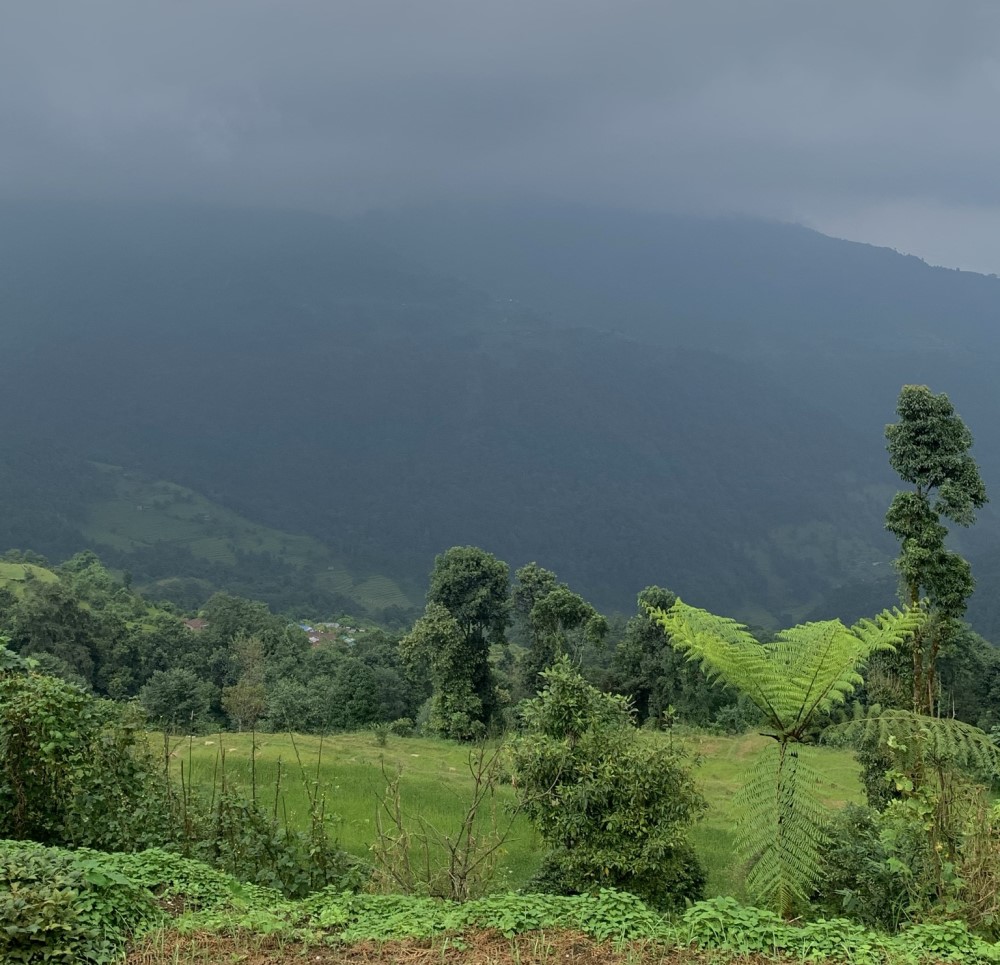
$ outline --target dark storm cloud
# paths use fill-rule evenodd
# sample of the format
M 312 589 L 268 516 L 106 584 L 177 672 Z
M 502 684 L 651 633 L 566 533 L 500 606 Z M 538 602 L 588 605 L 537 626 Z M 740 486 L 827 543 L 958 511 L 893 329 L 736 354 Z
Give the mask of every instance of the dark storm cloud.
M 736 210 L 842 226 L 875 224 L 919 234 L 920 211 L 953 214 L 972 211 L 981 219 L 1000 204 L 996 167 L 1000 144 L 995 105 L 1000 84 L 1000 11 L 994 3 L 794 0 L 697 0 L 648 2 L 576 0 L 433 0 L 108 2 L 7 4 L 0 15 L 0 193 L 8 197 L 38 196 L 195 198 L 344 210 L 408 201 L 533 195 L 641 206 Z

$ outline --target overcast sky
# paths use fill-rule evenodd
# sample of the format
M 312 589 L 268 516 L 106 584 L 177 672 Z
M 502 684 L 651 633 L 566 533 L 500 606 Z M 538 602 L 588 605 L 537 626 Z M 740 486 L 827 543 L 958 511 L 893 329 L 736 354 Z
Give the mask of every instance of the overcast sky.
M 897 248 L 938 264 L 1000 273 L 1000 3 L 956 0 L 465 0 L 66 0 L 0 0 L 0 197 L 203 199 L 340 212 L 443 199 L 545 197 L 640 208 L 746 213 L 802 222 L 836 235 Z

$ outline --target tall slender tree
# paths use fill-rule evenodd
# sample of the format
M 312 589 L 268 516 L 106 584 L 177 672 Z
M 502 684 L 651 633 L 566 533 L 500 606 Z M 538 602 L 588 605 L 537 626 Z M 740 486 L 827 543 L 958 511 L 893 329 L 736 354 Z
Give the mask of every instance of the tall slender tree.
M 436 557 L 427 596 L 428 604 L 425 620 L 433 616 L 434 626 L 442 626 L 442 614 L 432 611 L 434 605 L 450 614 L 462 648 L 461 671 L 478 703 L 471 720 L 485 727 L 490 725 L 499 708 L 498 694 L 489 658 L 490 645 L 504 643 L 506 628 L 510 621 L 509 566 L 478 546 L 453 547 Z
M 911 606 L 926 597 L 932 617 L 911 641 L 913 711 L 927 715 L 934 713 L 937 691 L 936 663 L 942 647 L 952 636 L 975 585 L 968 561 L 944 545 L 948 531 L 942 519 L 967 527 L 975 521 L 975 511 L 988 502 L 985 487 L 970 451 L 974 439 L 945 394 L 935 394 L 925 385 L 904 385 L 896 407 L 899 421 L 885 427 L 891 467 L 913 488 L 896 493 L 886 515 L 886 528 L 901 541 L 900 554 L 895 563 L 901 578 L 903 601 Z

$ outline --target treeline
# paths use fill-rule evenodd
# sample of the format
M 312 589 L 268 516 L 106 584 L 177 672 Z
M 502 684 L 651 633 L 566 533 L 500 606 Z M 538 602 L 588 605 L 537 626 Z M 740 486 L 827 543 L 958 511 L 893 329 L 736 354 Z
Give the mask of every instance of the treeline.
M 82 553 L 51 569 L 38 555 L 13 550 L 2 559 L 8 571 L 0 596 L 0 633 L 14 652 L 37 659 L 40 669 L 106 698 L 140 702 L 153 725 L 176 732 L 203 732 L 223 728 L 313 732 L 360 729 L 394 723 L 461 739 L 512 725 L 517 703 L 538 693 L 539 674 L 565 653 L 593 685 L 629 698 L 637 724 L 658 728 L 681 723 L 736 733 L 755 722 L 754 708 L 728 689 L 710 684 L 700 668 L 666 644 L 661 630 L 646 616 L 645 607 L 668 608 L 675 596 L 664 588 L 648 587 L 639 594 L 639 610 L 631 619 L 607 618 L 546 569 L 533 562 L 511 574 L 506 564 L 478 547 L 455 547 L 438 556 L 429 582 L 428 609 L 405 635 L 369 624 L 314 645 L 292 614 L 276 615 L 265 604 L 227 594 L 215 593 L 195 612 L 145 600 L 92 553 Z M 963 625 L 949 639 L 938 661 L 941 711 L 988 730 L 1000 723 L 1000 652 Z M 184 621 L 197 616 L 194 630 Z

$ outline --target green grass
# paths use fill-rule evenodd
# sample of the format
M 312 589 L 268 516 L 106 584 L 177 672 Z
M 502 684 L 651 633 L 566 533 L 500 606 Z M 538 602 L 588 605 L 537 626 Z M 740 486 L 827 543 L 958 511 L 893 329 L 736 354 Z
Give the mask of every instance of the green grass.
M 692 833 L 693 842 L 704 864 L 708 878 L 707 891 L 709 895 L 730 895 L 745 899 L 741 869 L 733 856 L 734 826 L 737 816 L 734 801 L 744 771 L 770 739 L 756 734 L 737 737 L 720 737 L 701 735 L 686 738 L 685 743 L 702 759 L 696 774 L 709 808 Z M 857 764 L 850 751 L 825 747 L 802 747 L 799 752 L 809 755 L 810 763 L 823 776 L 818 796 L 832 809 L 839 809 L 849 802 L 862 800 Z
M 327 795 L 328 809 L 337 814 L 340 845 L 355 855 L 366 856 L 375 836 L 374 815 L 378 795 L 385 790 L 382 763 L 390 774 L 401 768 L 402 807 L 415 828 L 417 815 L 443 833 L 456 829 L 471 786 L 467 746 L 431 739 L 389 737 L 386 747 L 378 747 L 371 733 L 363 732 L 325 738 L 288 736 L 257 734 L 256 774 L 259 800 L 269 809 L 274 806 L 279 759 L 282 773 L 279 812 L 293 826 L 304 827 L 308 824 L 309 809 L 306 782 Z M 733 854 L 734 796 L 739 788 L 742 772 L 768 739 L 755 735 L 732 738 L 699 735 L 683 738 L 683 743 L 702 759 L 695 774 L 709 806 L 691 835 L 708 874 L 708 894 L 742 895 L 742 875 Z M 226 780 L 249 790 L 251 765 L 250 735 L 226 734 L 171 741 L 173 772 L 179 776 L 181 763 L 197 784 L 209 788 L 221 780 L 223 755 Z M 861 797 L 856 764 L 849 751 L 827 748 L 809 748 L 815 768 L 824 775 L 819 795 L 833 809 Z M 536 871 L 541 855 L 541 841 L 522 816 L 515 821 L 501 864 L 504 885 L 517 889 Z M 504 786 L 500 796 L 503 805 L 514 805 L 514 789 Z M 664 735 L 650 735 L 650 739 L 667 740 Z
M 31 564 L 0 562 L 0 586 L 10 591 L 16 596 L 22 596 L 25 584 L 32 579 L 45 583 L 54 583 L 58 581 L 56 574 L 47 569 Z

